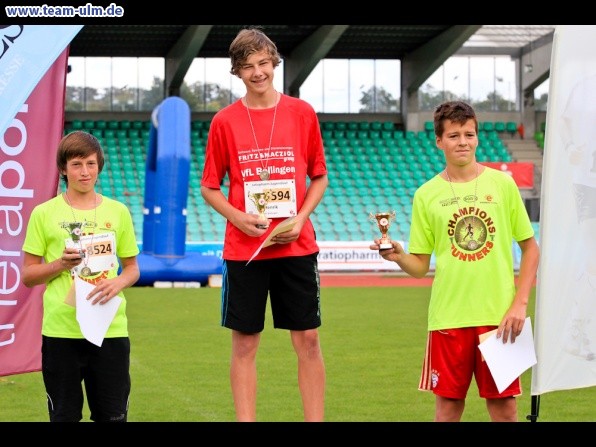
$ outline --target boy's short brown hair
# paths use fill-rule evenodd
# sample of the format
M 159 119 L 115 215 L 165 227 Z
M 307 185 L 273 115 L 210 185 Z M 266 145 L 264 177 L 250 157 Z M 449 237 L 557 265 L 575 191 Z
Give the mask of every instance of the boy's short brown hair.
M 58 170 L 62 172 L 66 170 L 66 166 L 68 161 L 75 158 L 86 158 L 94 153 L 97 155 L 98 169 L 98 173 L 102 172 L 105 161 L 103 150 L 99 141 L 94 135 L 84 131 L 74 131 L 64 136 L 59 143 L 56 158 Z M 67 177 L 64 173 L 61 179 L 67 184 L 68 182 Z
M 441 137 L 444 130 L 444 122 L 447 120 L 463 125 L 472 118 L 475 123 L 476 133 L 478 133 L 478 121 L 474 109 L 468 104 L 462 101 L 448 101 L 437 106 L 434 112 L 434 132 L 437 137 Z
M 281 60 L 279 53 L 275 44 L 264 32 L 257 28 L 247 28 L 239 31 L 229 48 L 229 54 L 231 61 L 231 68 L 230 73 L 237 76 L 242 66 L 250 55 L 264 50 L 269 54 L 274 67 L 278 66 Z

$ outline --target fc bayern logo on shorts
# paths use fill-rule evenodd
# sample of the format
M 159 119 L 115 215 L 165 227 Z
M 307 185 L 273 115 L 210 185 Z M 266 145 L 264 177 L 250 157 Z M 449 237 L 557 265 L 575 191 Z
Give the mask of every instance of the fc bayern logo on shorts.
M 439 379 L 439 375 L 440 375 L 437 371 L 433 369 L 431 373 L 431 378 L 432 386 L 433 390 L 437 386 Z

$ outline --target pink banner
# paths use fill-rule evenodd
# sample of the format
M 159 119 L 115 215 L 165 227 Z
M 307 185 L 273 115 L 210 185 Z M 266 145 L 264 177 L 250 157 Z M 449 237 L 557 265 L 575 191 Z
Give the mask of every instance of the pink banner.
M 56 60 L 32 92 L 0 139 L 0 377 L 41 370 L 41 342 L 42 296 L 45 286 L 41 285 L 33 288 L 26 288 L 21 281 L 20 270 L 23 259 L 22 247 L 30 214 L 36 205 L 57 195 L 59 178 L 56 163 L 56 148 L 63 134 L 64 118 L 64 105 L 68 48 Z
M 530 162 L 482 162 L 484 165 L 506 172 L 512 176 L 519 188 L 524 189 L 530 189 L 534 187 L 534 164 Z

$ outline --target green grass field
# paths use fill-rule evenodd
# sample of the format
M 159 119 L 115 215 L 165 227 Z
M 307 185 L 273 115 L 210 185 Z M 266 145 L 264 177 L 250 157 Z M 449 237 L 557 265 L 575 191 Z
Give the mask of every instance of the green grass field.
M 322 289 L 322 310 L 323 322 L 320 333 L 327 374 L 326 420 L 332 422 L 431 422 L 434 414 L 434 395 L 417 390 L 426 337 L 426 320 L 429 288 L 392 287 L 344 288 L 327 287 Z M 129 415 L 130 422 L 234 422 L 234 411 L 229 383 L 230 331 L 219 326 L 220 288 L 182 289 L 156 289 L 148 287 L 135 287 L 127 290 L 130 337 L 132 345 L 131 362 L 132 388 Z M 292 422 L 303 420 L 297 384 L 296 361 L 287 332 L 273 329 L 268 318 L 258 356 L 259 385 L 257 419 L 266 422 Z M 40 372 L 0 377 L 0 422 L 48 421 L 44 388 Z M 538 422 L 596 421 L 596 388 L 552 392 L 541 396 Z M 469 392 L 463 421 L 488 422 L 483 399 L 479 398 L 474 383 Z M 531 411 L 530 381 L 531 369 L 522 376 L 524 393 L 518 400 L 519 420 L 524 422 Z M 534 304 L 532 300 L 528 309 L 533 317 Z M 88 412 L 85 407 L 84 420 L 88 421 Z

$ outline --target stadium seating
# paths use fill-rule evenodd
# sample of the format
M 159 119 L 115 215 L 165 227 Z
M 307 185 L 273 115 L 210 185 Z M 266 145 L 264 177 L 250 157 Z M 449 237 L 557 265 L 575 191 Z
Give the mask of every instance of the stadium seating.
M 434 134 L 426 123 L 423 130 L 405 132 L 389 122 L 354 121 L 350 122 L 322 122 L 321 127 L 328 165 L 330 185 L 320 205 L 312 216 L 319 240 L 369 240 L 379 234 L 375 223 L 368 221 L 368 213 L 396 210 L 396 222 L 391 226 L 392 237 L 406 241 L 409 233 L 412 199 L 416 188 L 444 168 L 443 156 L 435 147 Z M 98 125 L 98 121 L 73 121 L 65 124 L 65 134 L 73 130 L 84 128 L 99 136 L 106 154 L 106 163 L 97 186 L 98 191 L 125 203 L 131 211 L 138 241 L 142 241 L 143 219 L 143 203 L 145 176 L 145 161 L 150 125 L 150 121 L 125 121 L 107 120 Z M 206 142 L 210 121 L 192 121 L 191 126 L 191 171 L 187 209 L 187 242 L 223 241 L 225 226 L 223 218 L 206 204 L 200 194 L 200 179 L 204 162 Z M 485 122 L 479 130 L 478 161 L 511 161 L 511 156 L 495 128 L 495 122 L 489 125 Z M 227 195 L 227 185 L 223 189 Z

